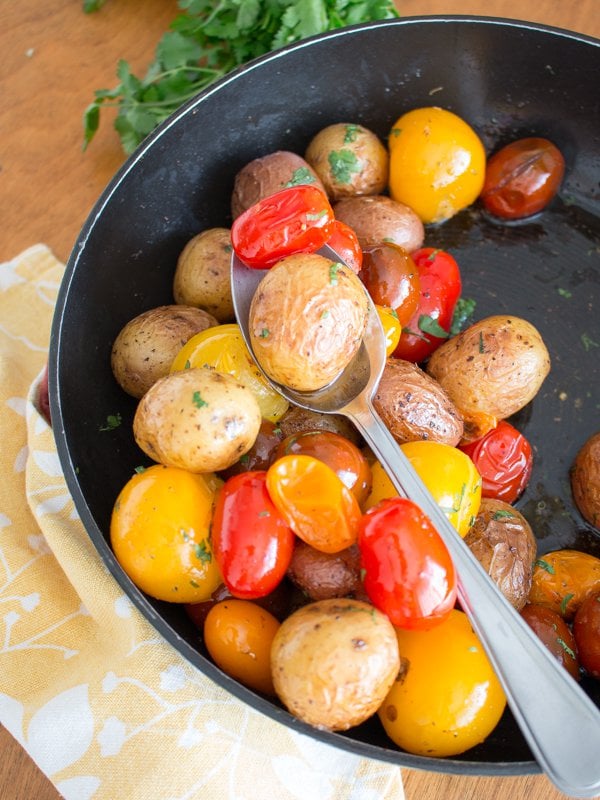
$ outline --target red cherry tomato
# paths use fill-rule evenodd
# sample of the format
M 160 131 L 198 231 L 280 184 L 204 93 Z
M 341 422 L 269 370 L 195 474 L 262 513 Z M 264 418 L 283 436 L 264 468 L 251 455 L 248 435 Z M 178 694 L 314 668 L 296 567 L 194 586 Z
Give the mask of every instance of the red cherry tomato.
M 361 269 L 363 261 L 363 253 L 357 236 L 352 228 L 339 220 L 334 220 L 333 232 L 327 243 L 355 273 L 359 273 Z
M 515 141 L 502 148 L 488 159 L 485 180 L 481 195 L 482 204 L 491 214 L 504 219 L 518 219 L 537 213 L 547 206 L 559 189 L 564 173 L 565 165 L 563 156 L 556 146 L 545 138 L 530 137 Z
M 361 450 L 346 438 L 332 431 L 314 430 L 290 435 L 281 442 L 274 453 L 273 461 L 286 455 L 295 455 L 302 454 L 311 456 L 323 462 L 333 469 L 346 487 L 352 491 L 360 505 L 364 504 L 371 491 L 372 478 L 370 465 Z
M 397 316 L 401 326 L 406 326 L 418 306 L 419 300 L 420 281 L 417 267 L 409 253 L 400 246 L 390 243 L 385 243 L 364 251 L 363 257 L 363 268 L 361 272 L 361 278 L 374 302 L 379 305 L 393 308 Z
M 508 422 L 501 420 L 498 425 L 482 437 L 459 448 L 470 457 L 482 478 L 482 497 L 500 499 L 508 503 L 513 503 L 525 489 L 531 475 L 533 458 L 531 445 L 526 438 Z
M 364 577 L 364 587 L 371 602 L 388 616 L 394 625 L 401 628 L 424 630 L 433 627 L 443 621 L 450 613 L 455 604 L 457 594 L 455 569 L 450 555 L 443 541 L 429 519 L 416 504 L 407 499 L 398 497 L 384 500 L 364 514 L 360 524 L 358 540 Z
M 268 268 L 284 257 L 295 253 L 316 252 L 330 239 L 334 228 L 334 214 L 327 197 L 321 189 L 311 185 L 300 185 L 286 188 L 256 203 L 236 218 L 231 229 L 232 246 L 239 258 L 251 267 L 261 269 Z
M 211 530 L 213 551 L 226 586 L 234 597 L 249 599 L 264 596 L 273 591 L 283 578 L 291 560 L 295 536 L 273 503 L 266 489 L 266 471 L 255 471 L 233 476 L 223 485 L 216 501 Z
M 573 623 L 573 631 L 579 655 L 580 663 L 589 674 L 596 678 L 600 678 L 600 592 L 586 598 L 576 612 Z
M 417 308 L 404 328 L 398 345 L 394 353 L 396 357 L 417 363 L 426 360 L 448 337 L 435 335 L 438 330 L 449 332 L 455 307 L 462 290 L 462 285 L 459 267 L 454 258 L 445 251 L 433 248 L 421 248 L 410 255 L 417 267 L 420 283 L 420 295 Z
M 571 630 L 565 621 L 556 611 L 541 605 L 529 603 L 520 611 L 521 615 L 530 627 L 553 655 L 575 680 L 579 680 L 580 676 L 576 642 Z

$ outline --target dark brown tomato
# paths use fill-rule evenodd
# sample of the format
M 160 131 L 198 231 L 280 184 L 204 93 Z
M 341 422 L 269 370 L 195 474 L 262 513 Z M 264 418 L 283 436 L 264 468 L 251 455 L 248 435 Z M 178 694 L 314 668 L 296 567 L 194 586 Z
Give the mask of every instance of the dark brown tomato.
M 582 604 L 576 613 L 573 623 L 573 632 L 578 650 L 579 659 L 582 667 L 591 675 L 596 678 L 600 678 L 600 593 L 589 596 Z
M 357 544 L 336 553 L 326 553 L 319 551 L 299 539 L 295 547 L 291 562 L 288 568 L 288 578 L 311 600 L 318 600 L 353 595 L 362 587 L 360 575 L 360 554 Z
M 282 440 L 282 435 L 278 426 L 268 420 L 263 419 L 255 442 L 251 448 L 241 459 L 226 470 L 220 473 L 221 477 L 228 478 L 234 475 L 249 471 L 259 471 L 268 469 L 275 451 Z
M 360 277 L 375 303 L 394 309 L 403 328 L 407 325 L 418 305 L 420 293 L 420 283 L 418 270 L 409 253 L 402 247 L 389 243 L 385 243 L 367 250 L 363 254 L 363 265 Z
M 293 611 L 292 602 L 294 587 L 285 578 L 274 590 L 265 596 L 253 599 L 252 602 L 259 605 L 281 621 Z M 208 600 L 198 603 L 189 603 L 184 605 L 184 610 L 191 621 L 199 630 L 203 629 L 205 619 L 212 607 L 218 603 L 234 597 L 224 583 L 220 584 Z
M 495 216 L 505 219 L 518 219 L 527 217 L 540 211 L 547 206 L 559 189 L 564 173 L 565 164 L 562 154 L 554 144 L 543 138 L 531 137 L 515 141 L 502 148 L 490 157 L 487 163 L 485 181 L 481 194 L 481 199 L 486 209 Z
M 574 679 L 579 680 L 580 676 L 576 641 L 570 628 L 561 616 L 556 612 L 544 606 L 533 604 L 528 604 L 521 610 L 520 614 L 542 642 Z
M 318 459 L 334 470 L 346 487 L 352 491 L 361 507 L 370 493 L 372 482 L 371 468 L 365 456 L 357 446 L 339 434 L 330 431 L 314 430 L 291 435 L 285 438 L 279 445 L 273 455 L 273 461 L 285 455 L 308 455 Z

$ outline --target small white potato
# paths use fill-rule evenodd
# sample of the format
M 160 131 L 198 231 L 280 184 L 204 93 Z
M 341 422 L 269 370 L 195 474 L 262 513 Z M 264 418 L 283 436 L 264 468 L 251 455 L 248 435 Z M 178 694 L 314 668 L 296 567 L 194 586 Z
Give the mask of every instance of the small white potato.
M 312 391 L 326 386 L 345 368 L 359 349 L 366 328 L 368 313 L 368 302 L 365 290 L 360 280 L 350 268 L 317 254 L 295 254 L 281 260 L 267 272 L 258 287 L 252 301 L 249 315 L 251 342 L 254 353 L 264 371 L 276 382 L 299 391 Z
M 309 603 L 293 613 L 283 621 L 274 638 L 271 649 L 271 665 L 273 681 L 277 695 L 292 714 L 311 725 L 324 730 L 346 730 L 361 723 L 374 714 L 385 698 L 399 672 L 400 660 L 396 633 L 388 617 L 366 602 L 348 598 L 334 598 Z
M 161 306 L 145 311 L 128 322 L 120 331 L 113 344 L 111 355 L 111 367 L 116 380 L 127 393 L 139 399 L 160 378 L 169 373 L 172 362 L 179 351 L 193 335 L 218 324 L 216 317 L 201 309 L 183 305 L 174 304 Z
M 203 368 L 196 368 L 172 373 L 156 382 L 144 396 L 137 407 L 133 424 L 134 437 L 139 447 L 151 458 L 161 464 L 186 469 L 192 472 L 203 473 L 223 470 L 235 463 L 253 446 L 261 425 L 260 409 L 252 392 L 230 375 Z
M 185 246 L 178 259 L 173 284 L 173 292 L 176 302 L 204 309 L 213 315 L 220 322 L 224 323 L 234 321 L 234 312 L 230 280 L 231 242 L 229 229 L 216 227 L 205 230 L 193 237 Z

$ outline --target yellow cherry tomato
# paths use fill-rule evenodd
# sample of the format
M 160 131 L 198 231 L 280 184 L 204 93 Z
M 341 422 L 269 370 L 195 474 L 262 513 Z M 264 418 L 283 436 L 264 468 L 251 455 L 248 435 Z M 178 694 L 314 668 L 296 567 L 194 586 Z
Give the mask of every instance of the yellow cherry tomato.
M 209 366 L 220 372 L 231 374 L 252 391 L 257 401 L 264 418 L 273 422 L 278 421 L 288 409 L 289 403 L 268 384 L 254 360 L 245 343 L 238 324 L 224 324 L 207 329 L 193 336 L 181 349 L 172 363 L 171 372 L 197 367 Z
M 393 308 L 376 304 L 376 309 L 384 331 L 386 346 L 386 354 L 388 357 L 392 355 L 398 345 L 402 331 L 402 327 L 399 320 L 398 315 Z
M 399 675 L 378 712 L 379 717 L 388 735 L 400 747 L 408 752 L 422 756 L 445 757 L 460 754 L 480 743 L 492 732 L 505 710 L 506 700 L 502 687 L 482 646 L 464 612 L 454 609 L 448 618 L 434 628 L 425 631 L 396 629 L 402 666 Z
M 482 480 L 471 459 L 458 449 L 449 445 L 428 441 L 416 441 L 403 444 L 401 448 L 450 522 L 462 538 L 466 535 L 478 512 L 481 500 Z M 371 508 L 384 498 L 398 496 L 394 486 L 379 462 L 372 464 L 372 489 L 366 504 L 366 508 Z
M 221 576 L 212 552 L 209 533 L 214 503 L 218 489 L 222 483 L 214 474 L 194 474 L 178 468 L 154 465 L 133 476 L 120 492 L 113 510 L 110 527 L 111 544 L 117 560 L 131 580 L 145 593 L 157 599 L 179 603 L 192 603 L 207 600 L 221 582 Z
M 389 136 L 390 160 L 390 172 L 389 189 L 392 198 L 411 207 L 424 223 L 440 222 L 449 218 L 475 201 L 481 192 L 485 178 L 486 157 L 484 146 L 475 131 L 462 119 L 452 112 L 436 107 L 426 107 L 412 110 L 401 116 L 394 125 Z
M 250 601 L 239 599 L 228 599 L 215 604 L 207 614 L 204 624 L 204 642 L 212 659 L 226 673 L 250 688 L 265 694 L 275 695 L 271 674 L 270 655 L 272 641 L 279 627 L 279 622 L 274 616 L 257 604 Z

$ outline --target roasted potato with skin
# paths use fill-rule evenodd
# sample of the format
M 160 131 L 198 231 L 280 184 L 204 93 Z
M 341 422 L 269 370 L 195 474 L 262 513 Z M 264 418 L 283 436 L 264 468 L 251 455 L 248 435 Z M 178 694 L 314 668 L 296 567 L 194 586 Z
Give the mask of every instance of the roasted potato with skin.
M 463 436 L 463 422 L 460 414 L 442 387 L 414 363 L 392 357 L 388 358 L 380 381 L 373 398 L 374 407 L 398 443 L 422 440 L 428 440 L 456 446 Z
M 265 372 L 276 382 L 299 391 L 309 391 L 321 388 L 331 382 L 347 365 L 359 349 L 366 328 L 368 313 L 368 299 L 361 281 L 349 267 L 315 254 L 295 254 L 280 260 L 267 272 L 258 287 L 252 300 L 249 315 L 250 338 L 255 357 Z
M 532 583 L 533 564 L 536 558 L 537 542 L 528 522 L 522 514 L 513 507 L 501 500 L 482 498 L 478 514 L 464 540 L 467 545 L 506 598 L 516 610 L 520 611 L 527 603 Z
M 252 447 L 261 426 L 261 413 L 253 393 L 230 375 L 203 368 L 193 368 L 188 370 L 172 373 L 156 382 L 140 401 L 136 410 L 133 425 L 134 438 L 140 448 L 152 459 L 162 464 L 200 473 L 224 470 L 233 464 Z
M 289 151 L 277 151 L 252 160 L 236 174 L 231 201 L 231 211 L 234 219 L 257 202 L 287 187 L 305 184 L 314 184 L 325 192 L 325 188 L 314 170 L 300 155 Z
M 353 545 L 339 552 L 331 554 L 319 551 L 299 539 L 295 545 L 291 561 L 287 573 L 288 578 L 313 601 L 344 597 L 353 594 L 361 588 L 360 569 L 360 553 L 357 545 Z
M 386 242 L 398 245 L 410 253 L 422 246 L 424 239 L 424 225 L 414 211 L 407 206 L 383 195 L 352 197 L 341 200 L 334 205 L 334 214 L 337 219 L 346 224 L 355 231 L 362 249 L 367 250 Z
M 168 374 L 172 363 L 178 352 L 192 336 L 218 323 L 215 317 L 205 310 L 183 305 L 164 305 L 144 312 L 128 322 L 120 331 L 113 344 L 111 355 L 111 366 L 115 379 L 128 394 L 139 399 L 160 378 Z
M 427 365 L 427 373 L 443 387 L 462 415 L 465 423 L 464 441 L 470 441 L 481 437 L 495 426 L 498 420 L 507 418 L 521 409 L 535 397 L 550 369 L 550 356 L 540 334 L 532 324 L 523 319 L 507 315 L 498 315 L 483 319 L 442 344 L 431 356 Z
M 387 185 L 389 168 L 389 157 L 387 149 L 374 133 L 360 125 L 349 123 L 335 123 L 319 131 L 310 142 L 305 153 L 305 158 L 315 171 L 322 182 L 329 197 L 333 201 L 346 197 L 361 195 L 377 195 L 384 191 Z
M 578 509 L 587 522 L 600 530 L 600 431 L 587 440 L 578 452 L 570 472 L 570 478 L 573 497 Z
M 229 229 L 216 227 L 205 230 L 193 237 L 186 245 L 178 257 L 173 284 L 173 294 L 177 303 L 203 308 L 214 316 L 221 323 L 234 321 L 234 310 L 230 284 L 231 242 Z
M 325 430 L 337 433 L 358 446 L 362 446 L 362 438 L 355 427 L 347 418 L 337 414 L 329 414 L 311 411 L 293 406 L 280 419 L 277 426 L 283 438 L 300 433 L 315 430 Z
M 369 604 L 355 599 L 330 599 L 311 603 L 297 610 L 282 623 L 273 640 L 271 652 L 271 666 L 274 685 L 277 695 L 292 714 L 307 723 L 323 730 L 340 731 L 356 726 L 374 714 L 385 698 L 399 670 L 400 662 L 397 637 L 389 618 Z

